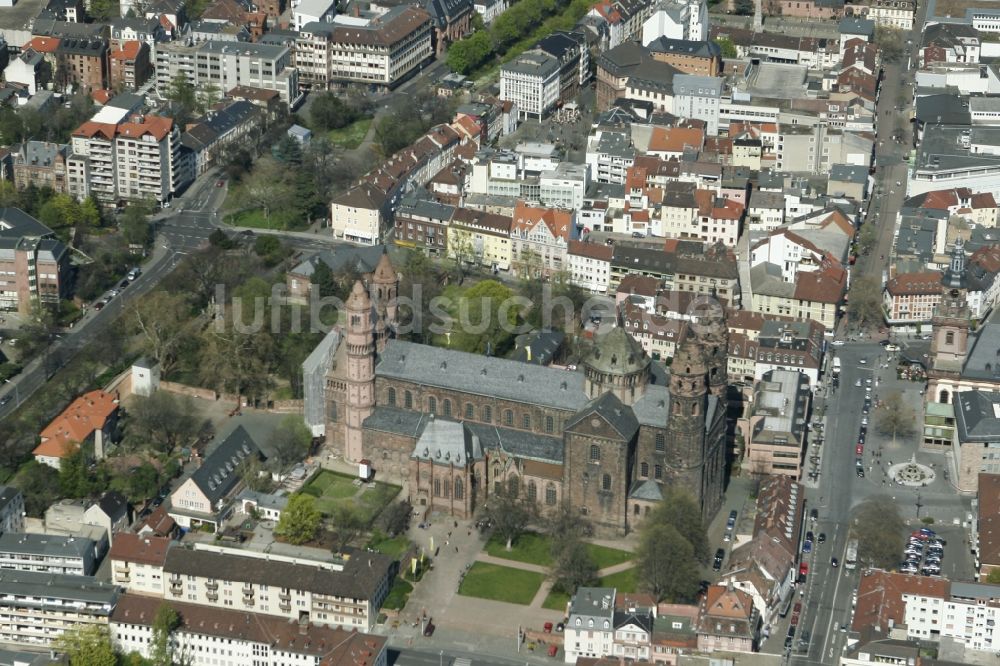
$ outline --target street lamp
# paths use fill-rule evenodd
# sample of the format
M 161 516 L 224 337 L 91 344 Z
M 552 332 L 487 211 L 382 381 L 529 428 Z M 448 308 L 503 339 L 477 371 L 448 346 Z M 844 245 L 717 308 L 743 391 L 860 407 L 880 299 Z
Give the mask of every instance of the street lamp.
M 916 517 L 919 519 L 920 510 L 922 505 L 921 500 L 920 492 L 918 489 L 917 493 L 916 504 Z

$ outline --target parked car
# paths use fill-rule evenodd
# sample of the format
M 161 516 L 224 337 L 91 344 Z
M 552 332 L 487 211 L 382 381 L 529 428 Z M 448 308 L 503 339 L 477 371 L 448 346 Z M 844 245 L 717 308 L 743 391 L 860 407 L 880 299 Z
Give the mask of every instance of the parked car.
M 837 557 L 831 557 L 831 567 L 836 568 L 839 566 L 839 561 Z
M 722 548 L 718 548 L 716 552 L 713 563 L 713 570 L 718 571 L 721 569 L 722 565 L 725 556 L 725 552 Z

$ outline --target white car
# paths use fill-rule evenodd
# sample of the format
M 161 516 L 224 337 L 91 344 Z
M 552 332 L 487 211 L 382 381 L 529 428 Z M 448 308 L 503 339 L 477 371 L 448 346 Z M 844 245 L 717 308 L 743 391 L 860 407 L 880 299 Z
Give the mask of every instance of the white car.
M 899 346 L 895 344 L 888 344 L 890 345 L 886 345 L 885 349 L 890 352 L 896 352 L 900 350 Z
M 861 358 L 859 361 L 860 364 L 865 365 L 867 364 L 867 360 L 865 358 Z
M 834 340 L 831 344 L 834 346 L 841 346 L 845 345 L 845 341 L 843 340 Z

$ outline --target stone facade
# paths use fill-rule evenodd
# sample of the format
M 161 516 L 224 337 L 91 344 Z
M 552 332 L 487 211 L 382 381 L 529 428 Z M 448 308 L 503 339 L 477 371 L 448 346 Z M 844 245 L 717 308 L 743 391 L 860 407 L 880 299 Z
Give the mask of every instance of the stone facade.
M 395 274 L 385 255 L 366 288 L 358 281 L 347 303 L 347 328 L 327 374 L 328 447 L 348 460 L 369 459 L 377 475 L 406 484 L 410 501 L 420 510 L 432 510 L 467 519 L 495 492 L 517 493 L 548 512 L 564 501 L 586 514 L 600 534 L 623 534 L 632 530 L 661 498 L 664 486 L 678 486 L 690 491 L 710 520 L 722 502 L 725 456 L 727 330 L 722 309 L 703 313 L 679 348 L 669 378 L 622 327 L 600 338 L 577 372 L 464 353 L 390 339 L 395 323 Z

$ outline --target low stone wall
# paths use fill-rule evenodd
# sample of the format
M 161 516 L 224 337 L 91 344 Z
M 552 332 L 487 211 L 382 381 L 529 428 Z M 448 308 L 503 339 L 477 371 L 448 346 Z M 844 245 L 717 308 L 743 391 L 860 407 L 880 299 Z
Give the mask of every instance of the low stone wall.
M 278 413 L 303 413 L 304 409 L 304 401 L 300 399 L 296 400 L 290 400 L 277 400 L 273 401 L 267 411 Z
M 168 381 L 161 381 L 159 385 L 159 389 L 169 392 L 205 400 L 209 400 L 216 401 L 219 397 L 216 392 L 212 390 Z

